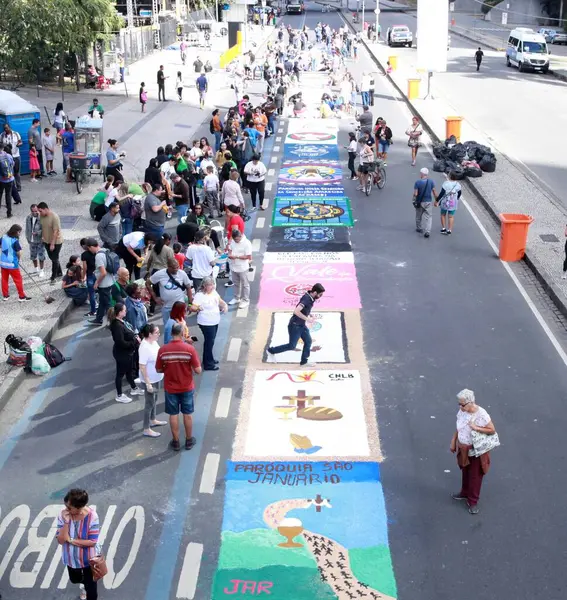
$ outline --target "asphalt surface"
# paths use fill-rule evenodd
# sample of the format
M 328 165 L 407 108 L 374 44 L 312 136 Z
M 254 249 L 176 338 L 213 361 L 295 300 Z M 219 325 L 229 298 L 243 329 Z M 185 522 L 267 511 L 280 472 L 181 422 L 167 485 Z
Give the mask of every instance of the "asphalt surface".
M 454 236 L 439 236 L 436 210 L 432 237 L 427 240 L 415 234 L 411 193 L 420 166 L 430 166 L 430 157 L 423 152 L 412 169 L 404 135 L 409 116 L 384 80 L 378 77 L 377 103 L 372 112 L 387 119 L 396 139 L 389 156 L 387 187 L 367 198 L 346 183 L 356 221 L 352 237 L 361 298 L 366 356 L 371 369 L 385 463 L 381 467 L 390 525 L 390 543 L 400 600 L 476 600 L 480 598 L 560 600 L 566 596 L 564 565 L 567 531 L 562 518 L 566 456 L 562 443 L 565 366 L 463 204 L 457 214 Z M 258 280 L 256 276 L 249 317 L 243 320 L 232 312 L 223 322 L 216 346 L 222 369 L 200 377 L 195 416 L 198 445 L 193 451 L 174 454 L 166 450 L 168 432 L 156 440 L 141 438 L 142 401 L 120 406 L 114 402 L 113 366 L 109 360 L 111 343 L 108 331 L 84 331 L 79 318 L 68 323 L 55 343 L 72 359 L 45 380 L 28 380 L 5 409 L 0 425 L 1 510 L 0 517 L 0 591 L 6 600 L 73 598 L 70 585 L 64 593 L 57 586 L 67 579 L 54 548 L 53 519 L 65 491 L 72 485 L 86 486 L 92 494 L 108 536 L 105 546 L 111 569 L 99 596 L 129 599 L 162 600 L 176 599 L 186 547 L 195 540 L 205 545 L 195 599 L 208 599 L 217 558 L 222 507 L 224 462 L 230 450 L 238 405 L 233 401 L 227 419 L 212 421 L 219 387 L 230 387 L 239 398 L 243 359 L 232 366 L 225 364 L 227 338 L 243 338 L 242 358 L 253 322 Z M 466 386 L 475 390 L 478 402 L 490 412 L 502 439 L 483 489 L 480 516 L 473 517 L 449 498 L 459 488 L 459 472 L 448 447 L 457 411 L 455 393 Z M 221 455 L 218 482 L 213 494 L 198 494 L 205 458 L 210 452 Z M 320 12 L 284 18 L 293 26 L 316 26 Z M 250 239 L 266 236 L 267 230 L 258 234 L 254 217 L 247 225 Z M 323 18 L 335 28 L 341 24 L 339 15 L 330 13 Z M 359 73 L 371 66 L 364 54 L 355 68 Z M 351 126 L 343 120 L 341 147 Z

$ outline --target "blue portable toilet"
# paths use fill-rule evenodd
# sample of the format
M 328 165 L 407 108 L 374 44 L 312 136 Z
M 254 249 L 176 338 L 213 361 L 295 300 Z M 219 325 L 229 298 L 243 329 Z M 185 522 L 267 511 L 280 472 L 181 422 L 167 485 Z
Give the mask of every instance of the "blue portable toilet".
M 9 124 L 12 130 L 16 132 L 21 136 L 22 144 L 19 148 L 20 152 L 20 174 L 27 174 L 30 172 L 29 165 L 29 152 L 28 131 L 31 126 L 34 119 L 40 119 L 40 112 L 38 108 L 15 93 L 7 90 L 0 90 L 0 127 L 2 130 L 5 123 Z

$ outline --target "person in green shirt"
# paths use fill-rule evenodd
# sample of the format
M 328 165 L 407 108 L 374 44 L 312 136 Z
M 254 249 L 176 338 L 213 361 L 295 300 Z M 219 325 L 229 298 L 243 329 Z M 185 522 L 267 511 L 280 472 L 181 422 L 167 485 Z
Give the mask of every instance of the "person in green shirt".
M 99 102 L 97 98 L 93 98 L 93 104 L 88 108 L 88 113 L 92 118 L 95 110 L 100 114 L 98 115 L 102 118 L 104 114 L 104 109 L 102 105 Z

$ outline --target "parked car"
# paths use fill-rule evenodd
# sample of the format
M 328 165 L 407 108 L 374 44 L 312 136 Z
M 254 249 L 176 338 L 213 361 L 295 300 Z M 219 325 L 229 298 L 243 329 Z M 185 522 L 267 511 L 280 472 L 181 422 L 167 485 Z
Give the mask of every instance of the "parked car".
M 413 42 L 413 37 L 412 33 L 407 26 L 403 25 L 397 25 L 392 27 L 388 28 L 387 33 L 387 42 L 389 46 L 396 46 L 394 45 L 411 47 Z
M 541 28 L 539 31 L 540 34 L 544 36 L 548 44 L 563 44 L 567 45 L 567 33 L 548 28 Z

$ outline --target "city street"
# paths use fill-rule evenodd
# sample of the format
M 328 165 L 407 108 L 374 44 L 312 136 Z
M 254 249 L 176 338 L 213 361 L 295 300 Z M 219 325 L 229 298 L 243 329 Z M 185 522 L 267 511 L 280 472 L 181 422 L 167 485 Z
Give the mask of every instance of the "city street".
M 453 236 L 439 235 L 439 209 L 434 210 L 431 238 L 416 234 L 412 194 L 421 167 L 431 167 L 431 156 L 423 147 L 413 168 L 405 134 L 412 115 L 386 78 L 377 74 L 373 118 L 384 116 L 395 137 L 388 156 L 387 185 L 366 197 L 347 176 L 345 147 L 355 120 L 338 120 L 338 140 L 345 193 L 350 199 L 354 222 L 350 235 L 356 276 L 334 296 L 342 305 L 347 369 L 368 370 L 370 389 L 363 399 L 373 401 L 378 423 L 368 423 L 368 456 L 356 465 L 378 463 L 385 500 L 386 558 L 365 573 L 379 578 L 392 560 L 397 588 L 382 593 L 399 600 L 564 599 L 567 593 L 564 572 L 567 527 L 560 517 L 565 489 L 567 450 L 561 446 L 564 396 L 567 388 L 566 321 L 551 307 L 536 280 L 521 263 L 506 269 L 493 253 L 499 234 L 476 199 L 464 196 L 456 215 Z M 0 591 L 3 600 L 56 600 L 78 596 L 64 570 L 53 532 L 65 491 L 74 486 L 87 488 L 101 520 L 101 537 L 110 572 L 99 587 L 100 600 L 215 600 L 225 596 L 269 595 L 282 600 L 351 598 L 314 579 L 311 588 L 294 581 L 283 592 L 269 570 L 241 568 L 236 589 L 215 586 L 229 512 L 236 532 L 239 516 L 250 510 L 249 496 L 236 494 L 225 503 L 225 494 L 238 478 L 233 471 L 247 453 L 236 442 L 245 434 L 249 380 L 271 366 L 291 377 L 306 374 L 302 368 L 262 364 L 259 340 L 273 334 L 259 301 L 267 241 L 275 227 L 270 227 L 277 177 L 281 173 L 285 136 L 299 120 L 281 119 L 276 139 L 269 138 L 262 161 L 268 166 L 269 205 L 265 213 L 255 212 L 245 229 L 255 251 L 250 309 L 233 310 L 222 317 L 215 348 L 221 370 L 197 376 L 194 424 L 197 445 L 189 452 L 172 453 L 167 447 L 169 430 L 156 439 L 142 437 L 143 397 L 125 406 L 114 401 L 112 342 L 108 329 L 86 329 L 76 310 L 53 341 L 70 360 L 42 380 L 27 378 L 5 407 L 0 420 Z M 564 105 L 565 84 L 548 77 L 508 70 L 500 54 L 487 51 L 480 75 L 473 71 L 473 45 L 453 37 L 449 73 L 436 77 L 435 84 L 506 152 L 514 154 L 560 195 L 567 184 L 567 160 L 559 149 L 567 119 L 556 107 Z M 475 391 L 477 403 L 490 413 L 503 445 L 492 452 L 492 467 L 483 484 L 479 515 L 473 516 L 450 495 L 459 491 L 460 473 L 449 447 L 458 408 L 456 393 L 465 387 Z M 108 103 L 108 120 L 122 129 L 131 174 L 140 174 L 159 144 L 207 134 L 210 114 L 170 102 L 144 117 L 134 114 L 138 98 Z M 325 499 L 338 514 L 333 526 L 364 530 L 369 538 L 377 537 L 374 518 L 385 509 L 365 486 L 359 496 L 329 492 L 329 498 L 309 497 L 315 522 Z M 345 22 L 337 12 L 323 14 L 310 2 L 307 14 L 282 18 L 296 29 L 323 21 L 336 29 Z M 285 571 L 301 563 L 288 548 L 272 548 L 256 537 L 255 560 L 276 551 Z M 357 79 L 377 68 L 362 47 L 360 59 L 346 63 Z M 360 432 L 345 425 L 334 441 L 339 445 L 357 444 Z M 411 16 L 383 14 L 382 25 L 416 22 Z M 285 498 L 300 503 L 302 488 L 288 488 Z M 234 544 L 231 559 L 237 570 L 244 547 Z M 325 85 L 324 75 L 308 74 L 309 86 Z M 269 420 L 257 423 L 256 433 L 269 436 Z M 218 103 L 225 110 L 232 98 L 227 87 Z M 283 376 L 272 395 L 281 397 L 288 382 Z M 354 405 L 361 398 L 342 392 L 344 405 Z M 219 283 L 219 294 L 229 301 L 234 293 Z M 254 105 L 260 102 L 259 84 L 252 88 Z M 193 318 L 190 331 L 203 338 Z M 438 191 L 445 178 L 434 172 Z M 537 124 L 537 143 L 528 131 Z M 399 49 L 400 58 L 416 51 Z

